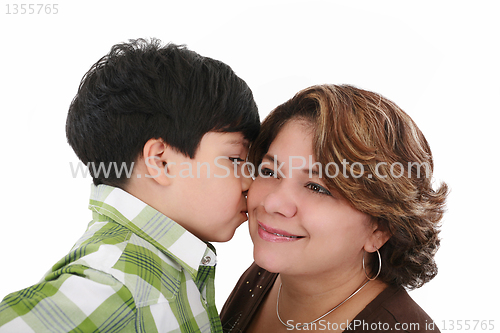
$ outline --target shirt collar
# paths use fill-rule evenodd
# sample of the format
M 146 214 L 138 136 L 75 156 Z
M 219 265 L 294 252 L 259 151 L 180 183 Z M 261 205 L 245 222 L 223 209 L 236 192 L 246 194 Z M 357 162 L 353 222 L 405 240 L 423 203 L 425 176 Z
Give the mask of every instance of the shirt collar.
M 210 244 L 202 241 L 173 220 L 164 215 L 145 203 L 122 189 L 105 185 L 92 186 L 89 207 L 94 213 L 110 218 L 132 231 L 140 237 L 145 239 L 164 252 L 173 258 L 194 277 L 196 277 L 199 266 L 215 266 L 217 260 L 214 247 Z

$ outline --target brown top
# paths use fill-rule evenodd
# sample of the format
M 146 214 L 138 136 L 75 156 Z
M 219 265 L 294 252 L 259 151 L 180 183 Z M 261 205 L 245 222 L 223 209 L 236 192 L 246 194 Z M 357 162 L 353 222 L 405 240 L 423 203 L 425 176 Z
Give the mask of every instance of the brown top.
M 383 291 L 356 316 L 345 330 L 347 332 L 381 332 L 394 331 L 407 332 L 440 332 L 437 326 L 435 326 L 432 320 L 408 294 L 404 288 L 396 286 L 389 286 Z M 221 311 L 221 320 L 224 332 L 245 332 L 258 308 L 273 285 L 278 275 L 277 273 L 270 273 L 253 263 L 240 278 Z M 328 331 L 327 324 L 319 321 L 316 327 Z

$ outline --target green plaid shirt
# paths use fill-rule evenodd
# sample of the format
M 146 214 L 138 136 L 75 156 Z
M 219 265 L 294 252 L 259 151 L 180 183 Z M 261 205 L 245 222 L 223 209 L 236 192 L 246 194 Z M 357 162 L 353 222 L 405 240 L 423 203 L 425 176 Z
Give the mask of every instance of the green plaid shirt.
M 0 333 L 9 332 L 208 332 L 222 332 L 220 320 L 215 306 L 214 281 L 216 259 L 215 250 L 211 245 L 203 242 L 170 219 L 121 189 L 103 185 L 93 186 L 89 207 L 93 212 L 93 219 L 85 233 L 69 253 L 52 268 L 38 284 L 6 296 L 0 305 Z

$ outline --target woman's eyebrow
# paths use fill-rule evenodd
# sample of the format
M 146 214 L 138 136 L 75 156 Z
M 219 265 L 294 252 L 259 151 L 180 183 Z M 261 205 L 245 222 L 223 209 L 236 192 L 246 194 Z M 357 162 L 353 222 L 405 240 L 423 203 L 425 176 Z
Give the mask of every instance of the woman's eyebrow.
M 316 167 L 312 169 L 303 169 L 303 172 L 306 173 L 317 176 L 319 177 L 320 173 L 316 168 Z
M 314 164 L 313 169 L 308 168 L 304 168 L 303 167 L 302 172 L 307 174 L 310 175 L 318 176 L 319 178 L 320 173 L 318 169 L 317 170 L 317 165 L 315 165 Z M 267 155 L 264 155 L 263 160 L 267 160 L 272 163 L 276 163 L 277 165 L 281 165 L 279 160 L 276 157 L 269 154 L 265 154 Z
M 270 162 L 280 164 L 278 159 L 273 156 L 269 154 L 265 154 L 267 155 L 264 155 L 263 160 L 269 160 Z

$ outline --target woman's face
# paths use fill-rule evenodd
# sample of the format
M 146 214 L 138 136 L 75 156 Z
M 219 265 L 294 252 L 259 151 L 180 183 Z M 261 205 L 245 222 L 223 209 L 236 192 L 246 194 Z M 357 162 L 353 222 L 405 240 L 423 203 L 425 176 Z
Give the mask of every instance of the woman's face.
M 319 168 L 313 155 L 312 144 L 312 135 L 309 123 L 299 120 L 291 120 L 279 132 L 262 161 L 261 172 L 251 186 L 248 195 L 249 228 L 254 247 L 254 259 L 258 265 L 270 271 L 297 275 L 357 271 L 361 268 L 363 249 L 366 244 L 372 250 L 372 237 L 375 227 L 369 216 L 355 209 L 334 191 L 326 188 L 324 180 L 319 174 Z

